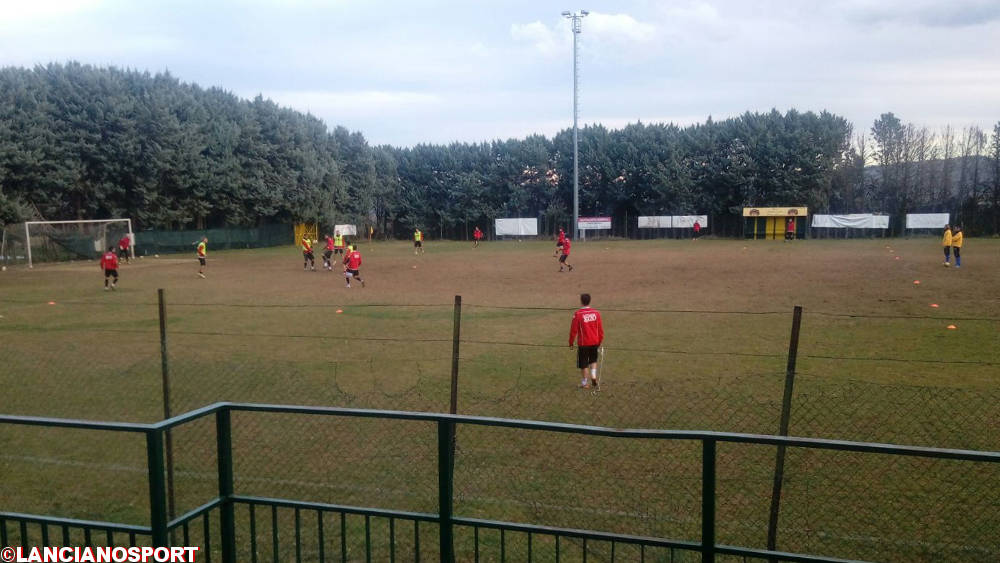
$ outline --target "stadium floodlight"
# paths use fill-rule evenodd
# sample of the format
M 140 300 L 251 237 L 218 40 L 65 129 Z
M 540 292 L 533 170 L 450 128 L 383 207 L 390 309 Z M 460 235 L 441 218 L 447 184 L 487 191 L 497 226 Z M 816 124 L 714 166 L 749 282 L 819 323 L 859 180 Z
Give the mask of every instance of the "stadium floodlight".
M 574 240 L 578 239 L 579 231 L 578 227 L 579 217 L 579 187 L 578 142 L 578 119 L 579 115 L 578 104 L 579 100 L 578 89 L 578 73 L 579 69 L 578 46 L 578 37 L 582 30 L 582 19 L 590 13 L 585 10 L 574 13 L 567 11 L 562 12 L 562 16 L 572 20 L 573 44 L 573 82 L 574 86 L 573 101 L 573 190 L 574 199 L 573 204 L 573 222 L 572 231 Z

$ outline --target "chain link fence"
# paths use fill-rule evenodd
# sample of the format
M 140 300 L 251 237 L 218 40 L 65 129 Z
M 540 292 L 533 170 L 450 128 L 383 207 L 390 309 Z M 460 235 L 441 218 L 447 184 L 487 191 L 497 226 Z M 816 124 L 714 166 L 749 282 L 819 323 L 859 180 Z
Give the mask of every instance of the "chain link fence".
M 82 301 L 56 304 L 5 303 L 0 354 L 3 413 L 146 422 L 222 400 L 442 412 L 449 410 L 454 326 L 452 305 L 374 305 L 350 307 L 168 302 L 166 363 L 170 397 L 165 405 L 156 302 L 111 306 Z M 785 382 L 790 312 L 604 310 L 606 339 L 600 393 L 575 388 L 580 376 L 566 342 L 570 310 L 464 305 L 461 318 L 457 406 L 461 414 L 571 422 L 598 426 L 690 429 L 777 434 Z M 1000 392 L 989 376 L 1000 362 L 999 351 L 975 344 L 996 329 L 996 319 L 968 319 L 965 344 L 945 346 L 927 327 L 941 319 L 813 314 L 806 310 L 790 413 L 790 435 L 985 450 L 1000 450 Z M 698 537 L 699 456 L 691 443 L 619 440 L 484 428 L 461 428 L 456 440 L 456 513 L 465 516 L 690 540 Z M 999 559 L 1000 497 L 996 467 L 793 449 L 787 455 L 777 548 L 877 560 L 989 561 Z M 237 490 L 246 495 L 435 512 L 434 429 L 415 424 L 238 413 L 232 426 Z M 83 518 L 147 518 L 146 495 L 134 485 L 143 479 L 142 446 L 119 444 L 120 437 L 71 438 L 52 430 L 35 434 L 4 431 L 0 473 L 18 476 L 0 500 L 5 508 Z M 774 473 L 775 447 L 726 445 L 719 448 L 719 543 L 765 548 Z M 174 516 L 192 509 L 216 493 L 215 427 L 205 419 L 171 431 Z M 397 534 L 400 546 L 434 542 L 434 527 L 389 529 L 388 521 L 350 518 L 342 524 L 348 534 Z M 514 561 L 527 553 L 527 538 L 480 530 L 482 550 L 501 549 Z M 294 510 L 280 509 L 274 521 L 258 518 L 257 537 L 293 534 Z M 609 547 L 593 541 L 586 548 L 594 561 L 610 557 Z M 251 518 L 246 509 L 237 516 L 238 533 L 249 538 Z M 913 328 L 905 343 L 885 339 L 901 327 Z M 294 543 L 279 542 L 279 560 L 290 560 Z M 335 535 L 342 523 L 309 521 Z M 276 546 L 262 542 L 256 549 L 269 561 Z M 683 561 L 685 555 L 664 550 L 661 559 Z M 314 555 L 319 546 L 299 544 L 298 549 Z M 459 536 L 458 547 L 475 545 Z

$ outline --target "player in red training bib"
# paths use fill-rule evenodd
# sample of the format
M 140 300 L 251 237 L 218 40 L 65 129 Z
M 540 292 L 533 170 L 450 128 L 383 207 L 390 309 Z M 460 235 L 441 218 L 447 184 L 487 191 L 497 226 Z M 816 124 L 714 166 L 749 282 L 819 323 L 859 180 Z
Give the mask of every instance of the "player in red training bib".
M 362 263 L 361 253 L 357 249 L 357 243 L 355 243 L 354 247 L 346 254 L 343 261 L 347 289 L 351 287 L 351 279 L 356 279 L 360 282 L 362 287 L 365 287 L 365 283 L 360 274 L 359 269 Z
M 480 230 L 478 226 L 476 226 L 473 234 L 474 240 L 474 247 L 478 247 L 481 239 L 483 238 L 483 234 L 481 230 Z
M 107 251 L 100 260 L 100 266 L 104 273 L 105 278 L 104 283 L 104 291 L 115 290 L 116 288 L 119 276 L 117 269 L 119 264 L 118 258 L 114 251 L 114 247 L 109 246 Z
M 559 272 L 564 272 L 564 265 L 567 266 L 569 271 L 573 271 L 573 267 L 568 261 L 568 257 L 570 253 L 571 247 L 571 240 L 567 238 L 563 240 L 561 247 L 561 255 L 559 259 L 560 267 Z
M 118 256 L 120 260 L 123 260 L 127 263 L 129 263 L 129 249 L 131 245 L 131 242 L 128 234 L 125 234 L 118 242 Z
M 585 293 L 580 295 L 580 300 L 583 307 L 577 310 L 574 315 L 569 336 L 569 347 L 573 347 L 575 340 L 578 344 L 577 357 L 577 367 L 581 370 L 582 378 L 580 386 L 583 388 L 598 387 L 599 383 L 597 369 L 598 355 L 599 349 L 603 341 L 604 334 L 601 316 L 597 310 L 590 307 L 591 296 Z
M 333 238 L 328 234 L 325 237 L 326 243 L 323 256 L 324 268 L 327 270 L 332 270 L 331 256 L 332 256 L 335 246 Z
M 558 235 L 556 246 L 556 250 L 553 255 L 553 257 L 560 255 L 563 246 L 566 240 L 565 231 L 560 227 Z

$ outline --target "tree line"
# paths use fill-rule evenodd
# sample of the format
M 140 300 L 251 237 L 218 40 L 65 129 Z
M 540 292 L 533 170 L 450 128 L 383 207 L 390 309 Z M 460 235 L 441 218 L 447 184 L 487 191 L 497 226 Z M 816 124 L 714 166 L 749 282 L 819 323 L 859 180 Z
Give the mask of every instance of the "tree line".
M 404 236 L 416 227 L 441 238 L 467 238 L 477 224 L 488 231 L 497 217 L 538 217 L 542 233 L 570 226 L 572 215 L 572 131 L 479 143 L 423 144 L 412 147 L 371 146 L 362 134 L 337 126 L 330 130 L 319 118 L 280 106 L 259 96 L 247 101 L 221 89 L 184 83 L 171 75 L 69 63 L 0 70 L 0 222 L 131 217 L 140 228 L 181 229 L 309 221 L 371 225 L 379 236 Z M 1000 122 L 989 137 L 977 127 L 935 133 L 884 114 L 868 132 L 855 135 L 851 123 L 835 114 L 774 110 L 688 126 L 636 123 L 615 131 L 596 124 L 580 130 L 580 215 L 612 215 L 615 235 L 635 236 L 638 215 L 707 214 L 716 234 L 739 235 L 743 206 L 808 206 L 813 213 L 884 212 L 898 229 L 906 212 L 948 211 L 980 233 L 1000 232 Z

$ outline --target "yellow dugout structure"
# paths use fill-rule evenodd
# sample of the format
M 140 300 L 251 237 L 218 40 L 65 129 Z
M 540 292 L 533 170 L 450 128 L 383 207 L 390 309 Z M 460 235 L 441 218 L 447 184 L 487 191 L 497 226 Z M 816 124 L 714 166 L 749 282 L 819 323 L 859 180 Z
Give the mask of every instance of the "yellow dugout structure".
M 743 209 L 744 225 L 744 235 L 746 239 L 763 240 L 785 240 L 786 238 L 801 239 L 806 237 L 808 211 L 807 207 L 748 207 Z M 791 235 L 787 237 L 789 223 L 791 223 Z
M 298 245 L 303 237 L 307 237 L 311 240 L 318 240 L 319 238 L 318 224 L 314 223 L 311 224 L 307 223 L 299 223 L 294 226 L 294 234 L 295 238 L 293 244 Z

